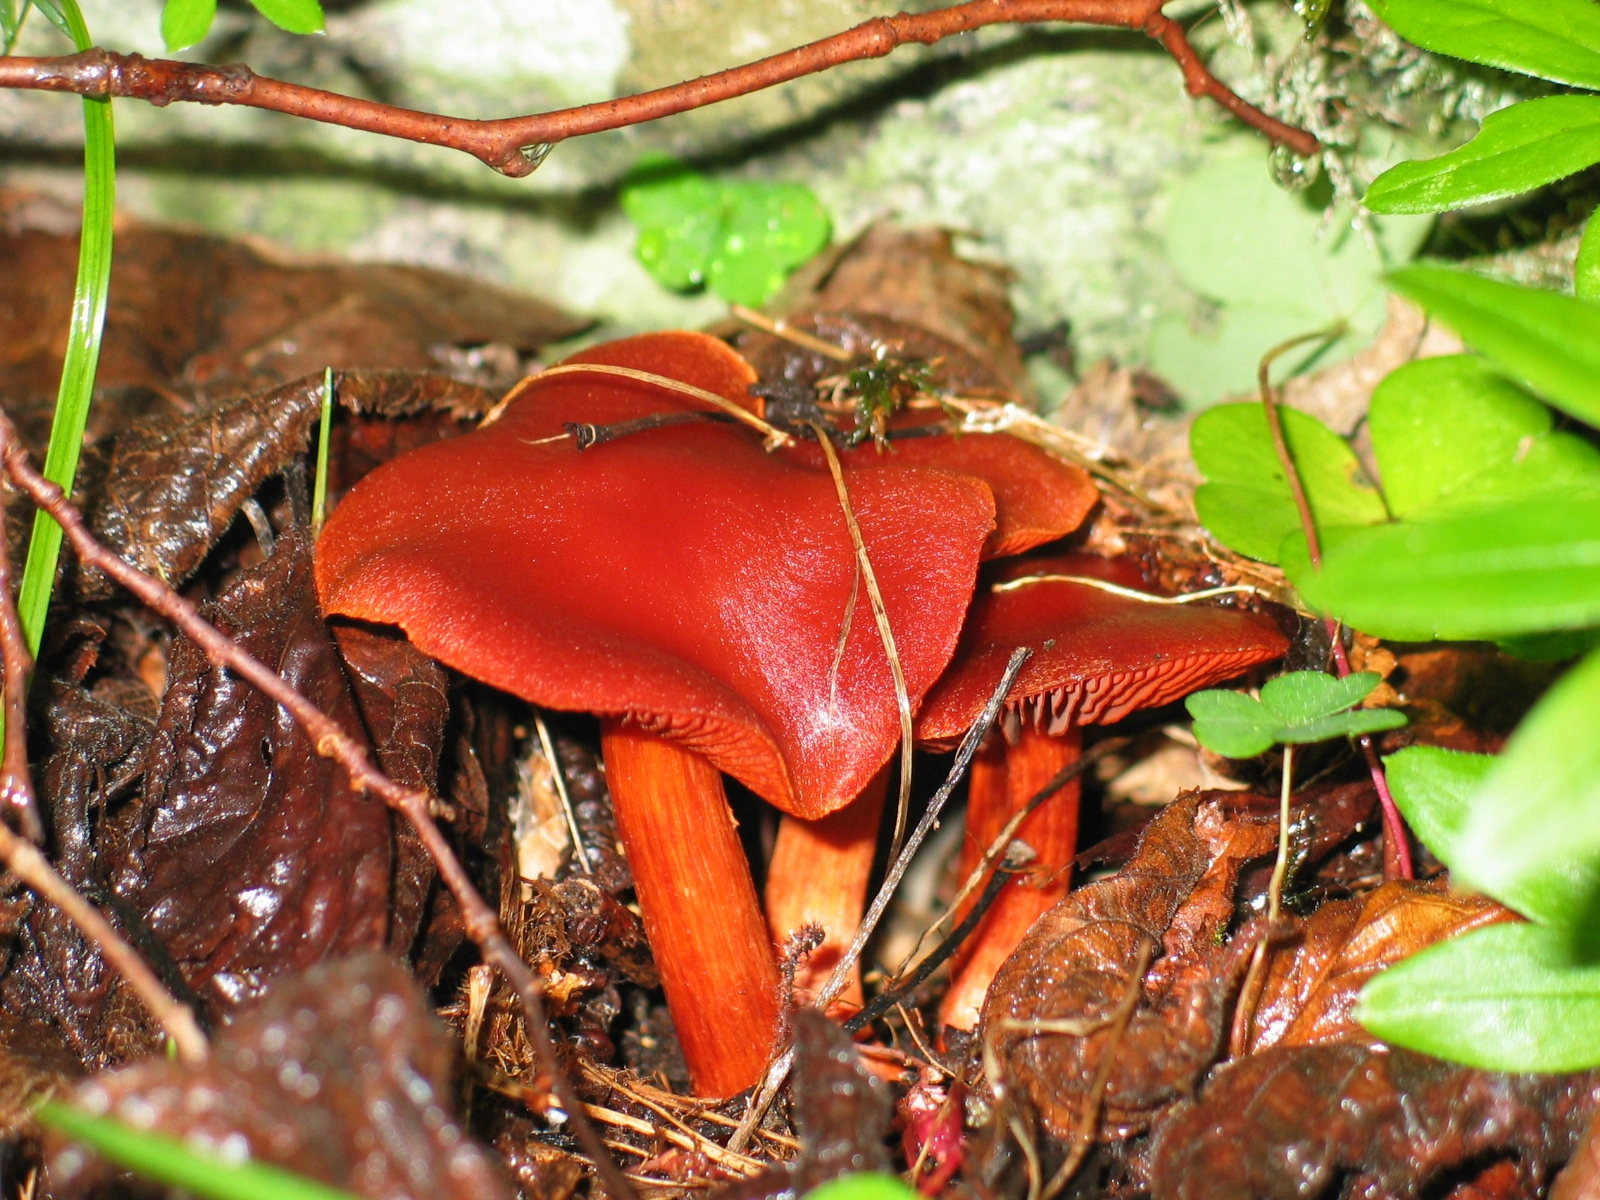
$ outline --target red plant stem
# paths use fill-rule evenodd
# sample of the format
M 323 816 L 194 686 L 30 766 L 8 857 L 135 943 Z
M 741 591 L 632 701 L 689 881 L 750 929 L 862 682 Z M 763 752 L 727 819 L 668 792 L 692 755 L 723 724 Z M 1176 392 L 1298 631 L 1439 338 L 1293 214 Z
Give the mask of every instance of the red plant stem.
M 726 1098 L 760 1081 L 778 1033 L 780 981 L 773 949 L 719 773 L 703 756 L 616 719 L 602 722 L 601 746 L 618 829 L 633 874 L 639 906 L 695 1093 L 710 1098 Z
M 0 820 L 8 813 L 15 813 L 27 839 L 36 844 L 43 841 L 44 832 L 27 760 L 26 727 L 26 703 L 29 679 L 34 664 L 14 601 L 11 582 L 12 574 L 10 559 L 5 550 L 6 517 L 3 492 L 0 492 L 0 658 L 4 665 L 3 691 L 0 695 L 0 710 L 4 723 L 4 747 L 0 767 Z
M 1275 452 L 1290 488 L 1307 543 L 1308 558 L 1313 568 L 1321 569 L 1322 556 L 1316 523 L 1301 479 L 1283 431 L 1275 390 L 1270 381 L 1270 365 L 1280 354 L 1296 345 L 1326 336 L 1321 332 L 1292 339 L 1274 348 L 1263 357 L 1258 368 L 1259 391 Z M 1414 868 L 1406 826 L 1387 784 L 1386 774 L 1369 734 L 1357 737 L 1380 801 L 1384 827 L 1385 878 L 1390 879 L 1414 879 Z M 1325 622 L 1329 636 L 1337 675 L 1343 679 L 1351 670 L 1342 640 L 1342 627 L 1337 620 L 1328 617 Z
M 1028 816 L 1014 833 L 1038 855 L 1032 870 L 1006 885 L 981 923 L 956 956 L 953 982 L 941 1005 L 941 1022 L 959 1029 L 975 1028 L 992 978 L 1032 924 L 1067 891 L 1078 836 L 1080 783 L 1076 776 Z M 977 869 L 991 843 L 1015 814 L 1058 773 L 1081 758 L 1081 734 L 1075 727 L 1059 737 L 1025 728 L 1016 746 L 1001 745 L 980 753 L 974 761 L 969 784 L 967 824 L 958 873 L 964 879 Z M 955 914 L 958 922 L 971 901 Z
M 356 791 L 373 793 L 405 817 L 430 855 L 442 880 L 459 907 L 465 930 L 487 962 L 499 969 L 518 993 L 524 1009 L 527 1031 L 579 1142 L 613 1200 L 635 1200 L 636 1191 L 610 1157 L 564 1071 L 550 1036 L 540 983 L 515 952 L 497 920 L 431 816 L 432 798 L 426 790 L 403 787 L 378 769 L 363 750 L 334 721 L 269 668 L 204 619 L 194 605 L 158 579 L 130 565 L 97 541 L 61 490 L 33 466 L 10 419 L 0 413 L 0 460 L 12 481 L 57 522 L 82 565 L 99 570 L 190 638 L 215 668 L 231 670 L 278 704 L 312 735 L 317 752 L 341 764 Z
M 887 792 L 890 768 L 884 767 L 851 803 L 824 818 L 808 821 L 786 815 L 781 820 L 768 871 L 765 898 L 768 923 L 774 943 L 782 946 L 802 925 L 817 924 L 824 930 L 824 940 L 795 971 L 796 1004 L 810 1004 L 836 968 L 862 920 Z M 859 963 L 838 999 L 836 1016 L 850 1016 L 865 1004 Z
M 1283 123 L 1243 100 L 1207 70 L 1179 24 L 1161 14 L 1161 0 L 973 0 L 927 13 L 877 17 L 835 35 L 737 67 L 631 96 L 540 114 L 488 120 L 470 120 L 406 109 L 259 76 L 243 65 L 216 66 L 117 54 L 99 48 L 60 58 L 0 57 L 0 87 L 143 99 L 159 106 L 177 101 L 248 106 L 469 153 L 507 176 L 524 177 L 536 169 L 548 147 L 565 139 L 642 123 L 738 97 L 854 61 L 884 57 L 905 44 L 929 44 L 990 25 L 1071 22 L 1136 30 L 1159 42 L 1179 66 L 1190 95 L 1210 98 L 1273 141 L 1309 156 L 1321 149 L 1312 134 Z

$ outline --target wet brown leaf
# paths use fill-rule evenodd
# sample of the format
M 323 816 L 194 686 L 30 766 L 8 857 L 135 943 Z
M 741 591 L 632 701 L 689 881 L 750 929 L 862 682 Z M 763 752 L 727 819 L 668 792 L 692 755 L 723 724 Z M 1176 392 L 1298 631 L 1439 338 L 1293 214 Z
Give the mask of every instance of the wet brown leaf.
M 377 800 L 353 793 L 341 767 L 319 756 L 306 733 L 272 702 L 231 674 L 211 667 L 193 644 L 179 639 L 172 652 L 169 687 L 147 760 L 145 794 L 118 817 L 118 845 L 108 877 L 119 900 L 142 917 L 208 1013 L 220 1016 L 261 991 L 269 978 L 305 968 L 327 957 L 383 947 L 388 939 L 393 843 L 389 811 Z M 280 538 L 273 558 L 244 574 L 207 612 L 211 620 L 361 740 L 361 717 L 312 592 L 309 547 L 292 532 Z
M 1453 895 L 1440 884 L 1390 880 L 1366 897 L 1327 902 L 1300 923 L 1291 937 L 1275 939 L 1265 986 L 1251 1025 L 1249 1049 L 1254 1054 L 1274 1046 L 1311 1045 L 1350 1039 L 1365 1040 L 1367 1036 L 1351 1017 L 1361 988 L 1372 976 L 1436 942 L 1494 923 L 1517 919 L 1510 911 L 1481 895 Z
M 1198 1098 L 1176 1107 L 1156 1129 L 1151 1178 L 1155 1200 L 1233 1200 L 1237 1197 L 1306 1199 L 1330 1194 L 1345 1179 L 1343 1194 L 1353 1200 L 1398 1200 L 1423 1194 L 1446 1173 L 1504 1157 L 1512 1160 L 1523 1184 L 1519 1194 L 1532 1195 L 1551 1167 L 1571 1155 L 1582 1127 L 1600 1097 L 1600 1075 L 1502 1075 L 1471 1070 L 1409 1052 L 1353 1043 L 1274 1048 L 1218 1068 Z
M 510 1200 L 513 1192 L 489 1154 L 470 1140 L 449 1113 L 452 1103 L 453 1045 L 406 971 L 380 955 L 367 955 L 324 963 L 298 975 L 278 979 L 258 1004 L 241 1013 L 214 1039 L 210 1062 L 199 1068 L 157 1058 L 97 1077 L 75 1090 L 73 1103 L 140 1128 L 178 1137 L 212 1153 L 260 1159 L 376 1200 Z M 55 1140 L 47 1145 L 47 1177 L 51 1194 L 80 1194 L 97 1173 L 84 1152 Z
M 1242 863 L 1268 852 L 1275 841 L 1271 824 L 1253 820 L 1227 820 L 1219 804 L 1190 795 L 1171 804 L 1146 827 L 1136 852 L 1122 872 L 1072 892 L 1041 918 L 997 974 L 986 1001 L 980 1029 L 1008 1084 L 1021 1092 L 1045 1132 L 1058 1140 L 1072 1136 L 1102 1055 L 1115 1050 L 1115 1062 L 1103 1097 L 1105 1125 L 1127 1133 L 1143 1127 L 1165 1106 L 1186 1094 L 1217 1053 L 1230 979 L 1244 961 L 1239 948 L 1220 949 L 1217 942 L 1233 917 L 1233 895 Z M 1113 1015 L 1134 987 L 1141 988 L 1139 1004 L 1120 1039 L 1111 1028 Z M 1037 1022 L 1081 1021 L 1082 1035 L 1030 1028 Z M 1134 974 L 1152 954 L 1159 955 L 1141 984 Z

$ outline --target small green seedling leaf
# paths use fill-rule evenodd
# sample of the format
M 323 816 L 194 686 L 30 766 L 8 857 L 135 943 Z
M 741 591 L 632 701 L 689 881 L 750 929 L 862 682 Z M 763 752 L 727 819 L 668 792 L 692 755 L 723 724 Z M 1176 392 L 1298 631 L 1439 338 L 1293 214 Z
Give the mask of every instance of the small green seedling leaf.
M 291 33 L 300 34 L 310 34 L 322 32 L 325 28 L 323 11 L 320 0 L 250 0 L 252 4 L 260 14 L 275 25 Z
M 1205 747 L 1226 757 L 1240 759 L 1254 757 L 1275 745 L 1279 721 L 1256 700 L 1242 693 L 1210 688 L 1187 697 L 1186 706 L 1193 720 L 1195 736 Z
M 180 51 L 196 44 L 205 38 L 213 23 L 216 12 L 216 0 L 166 0 L 161 17 L 161 30 L 166 49 L 170 52 Z
M 1355 1011 L 1356 1019 L 1381 1040 L 1488 1071 L 1572 1072 L 1600 1065 L 1600 967 L 1573 964 L 1560 933 L 1532 925 L 1502 923 L 1441 942 L 1374 977 L 1363 989 Z
M 1405 0 L 1372 0 L 1371 8 L 1380 19 L 1407 40 L 1429 51 L 1577 86 L 1600 90 L 1600 7 L 1591 0 Z
M 1260 403 L 1218 405 L 1199 416 L 1190 433 L 1191 450 L 1197 467 L 1208 481 L 1196 490 L 1195 505 L 1202 524 L 1219 540 L 1239 553 L 1275 563 L 1285 537 L 1301 528 L 1299 515 L 1271 440 L 1265 414 Z M 1388 515 L 1381 497 L 1366 478 L 1358 459 L 1346 442 L 1310 415 L 1288 408 L 1280 410 L 1285 435 L 1318 527 L 1381 523 Z
M 1430 266 L 1412 266 L 1390 273 L 1388 284 L 1449 326 L 1508 375 L 1569 414 L 1593 425 L 1600 425 L 1600 304 L 1553 292 L 1534 289 L 1461 270 Z M 1600 15 L 1600 5 L 1584 2 Z
M 1367 208 L 1376 213 L 1432 213 L 1484 203 L 1515 195 L 1568 176 L 1600 161 L 1600 96 L 1550 96 L 1518 104 L 1486 116 L 1479 134 L 1464 146 L 1432 160 L 1401 162 L 1375 179 L 1362 199 Z
M 1381 681 L 1376 672 L 1355 672 L 1341 679 L 1316 671 L 1299 671 L 1279 676 L 1262 687 L 1259 700 L 1234 692 L 1214 688 L 1194 694 L 1186 701 L 1197 739 L 1210 750 L 1231 758 L 1253 757 L 1276 744 L 1307 744 L 1398 727 L 1407 723 L 1404 714 L 1392 709 L 1346 711 L 1366 697 Z
M 1421 842 L 1442 862 L 1453 867 L 1457 859 L 1458 844 L 1469 815 L 1473 797 L 1497 762 L 1495 756 L 1460 752 L 1429 746 L 1414 746 L 1402 750 L 1384 759 L 1387 779 L 1398 807 Z
M 1574 274 L 1574 289 L 1577 297 L 1590 302 L 1600 302 L 1600 207 L 1587 220 L 1576 259 Z
M 1592 930 L 1595 904 L 1600 897 L 1600 737 L 1595 737 L 1595 715 L 1600 712 L 1600 653 L 1593 653 L 1558 682 L 1523 721 L 1472 800 L 1471 813 L 1459 839 L 1452 867 L 1456 881 L 1481 889 L 1538 922 L 1568 930 L 1586 945 L 1598 939 Z
M 1425 522 L 1408 522 L 1357 529 L 1323 529 L 1321 570 L 1312 569 L 1302 536 L 1286 540 L 1280 564 L 1301 595 L 1316 610 L 1377 636 L 1399 640 L 1484 639 L 1561 629 L 1579 629 L 1600 624 L 1600 498 L 1575 497 L 1557 504 L 1539 496 Z
M 801 1200 L 920 1200 L 920 1194 L 895 1176 L 872 1172 L 862 1172 L 844 1176 L 821 1185 L 806 1194 Z
M 1578 435 L 1554 431 L 1555 418 L 1547 406 L 1494 371 L 1481 357 L 1455 354 L 1406 364 L 1389 374 L 1372 394 L 1368 422 L 1387 505 L 1397 518 L 1426 519 L 1537 495 L 1600 495 L 1600 450 Z
M 707 285 L 726 300 L 759 306 L 783 284 L 789 272 L 828 245 L 832 226 L 818 199 L 806 188 L 794 184 L 719 183 L 665 156 L 653 156 L 639 163 L 622 187 L 621 205 L 640 230 L 635 254 L 654 278 L 670 290 L 687 291 Z
M 354 1200 L 352 1194 L 270 1164 L 250 1161 L 234 1162 L 193 1148 L 183 1141 L 146 1130 L 132 1128 L 109 1118 L 97 1116 L 51 1100 L 34 1111 L 37 1120 L 85 1143 L 114 1164 L 210 1200 Z

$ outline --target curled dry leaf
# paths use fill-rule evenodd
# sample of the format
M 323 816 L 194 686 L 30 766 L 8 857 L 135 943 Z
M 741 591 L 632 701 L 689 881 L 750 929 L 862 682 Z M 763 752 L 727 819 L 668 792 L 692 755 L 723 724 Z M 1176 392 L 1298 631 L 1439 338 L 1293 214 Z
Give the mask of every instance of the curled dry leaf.
M 513 1192 L 490 1158 L 451 1117 L 453 1046 L 405 970 L 380 955 L 336 960 L 278 980 L 265 996 L 214 1039 L 210 1061 L 197 1068 L 158 1058 L 95 1078 L 75 1090 L 72 1102 L 140 1128 L 164 1133 L 216 1154 L 250 1156 L 377 1200 L 509 1200 Z M 97 1175 L 85 1153 L 52 1137 L 46 1155 L 49 1194 L 82 1195 Z
M 394 845 L 389 811 L 380 801 L 353 792 L 341 767 L 317 754 L 309 736 L 276 705 L 232 674 L 211 667 L 195 645 L 181 639 L 173 649 L 168 691 L 146 764 L 145 793 L 117 815 L 118 840 L 105 867 L 117 899 L 139 915 L 206 1010 L 220 1015 L 260 991 L 269 977 L 312 966 L 322 958 L 382 947 L 388 940 Z M 311 590 L 309 546 L 293 532 L 280 538 L 273 558 L 246 573 L 209 609 L 209 618 L 356 736 L 362 731 L 361 716 Z
M 1248 944 L 1220 947 L 1217 941 L 1233 917 L 1233 895 L 1242 863 L 1268 852 L 1275 840 L 1271 824 L 1257 820 L 1227 820 L 1219 804 L 1190 796 L 1174 802 L 1147 826 L 1136 852 L 1122 872 L 1071 893 L 1040 919 L 997 974 L 984 1007 L 980 1034 L 993 1049 L 1006 1085 L 1021 1092 L 1042 1128 L 1056 1140 L 1073 1136 L 1103 1054 L 1117 1055 L 1103 1095 L 1103 1122 L 1109 1132 L 1123 1134 L 1145 1127 L 1161 1109 L 1187 1094 L 1217 1053 L 1229 988 L 1217 982 L 1237 976 L 1248 953 Z M 1120 1039 L 1111 1030 L 1112 1016 L 1132 986 L 1141 986 L 1140 1002 Z M 1052 1021 L 1080 1022 L 1081 1035 L 1037 1026 Z M 1141 984 L 1132 974 L 1154 951 L 1160 955 Z
M 1405 1051 L 1349 1042 L 1311 1046 L 1281 1046 L 1226 1064 L 1215 1072 L 1198 1098 L 1174 1109 L 1155 1130 L 1151 1176 L 1155 1200 L 1223 1200 L 1243 1196 L 1304 1200 L 1329 1194 L 1344 1179 L 1343 1195 L 1359 1200 L 1399 1200 L 1425 1194 L 1442 1173 L 1499 1158 L 1511 1159 L 1522 1184 L 1519 1194 L 1532 1195 L 1552 1165 L 1567 1160 L 1600 1096 L 1600 1075 L 1503 1075 L 1476 1071 Z
M 1255 1054 L 1274 1046 L 1311 1045 L 1344 1040 L 1366 1040 L 1367 1036 L 1351 1017 L 1361 988 L 1374 975 L 1434 943 L 1494 923 L 1518 919 L 1508 909 L 1481 895 L 1453 895 L 1440 884 L 1390 880 L 1365 897 L 1327 902 L 1300 923 L 1293 936 L 1275 939 L 1265 986 L 1250 1027 L 1249 1050 Z
M 321 373 L 255 393 L 229 396 L 188 413 L 167 412 L 138 418 L 114 438 L 103 477 L 87 511 L 94 531 L 123 556 L 176 585 L 188 579 L 236 517 L 242 504 L 307 448 L 322 407 L 323 378 Z M 423 437 L 430 441 L 470 428 L 464 421 L 487 410 L 492 394 L 441 376 L 365 370 L 336 376 L 337 395 L 345 409 L 390 418 L 436 413 L 443 419 L 421 421 Z M 341 439 L 338 469 L 332 472 L 335 486 L 407 446 L 415 422 L 384 421 L 381 439 L 366 425 Z M 109 591 L 104 581 L 95 576 L 80 582 L 81 598 L 101 598 Z

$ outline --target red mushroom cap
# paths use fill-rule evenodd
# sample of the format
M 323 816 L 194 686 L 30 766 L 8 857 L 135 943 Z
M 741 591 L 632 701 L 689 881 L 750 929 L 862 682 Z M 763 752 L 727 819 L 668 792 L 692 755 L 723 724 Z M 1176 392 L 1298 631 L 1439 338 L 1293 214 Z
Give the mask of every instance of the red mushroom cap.
M 982 479 L 995 495 L 996 527 L 983 546 L 984 560 L 1018 554 L 1070 534 L 1079 528 L 1099 499 L 1099 491 L 1086 471 L 1010 434 L 970 432 L 894 438 L 882 449 L 868 443 L 840 455 L 847 468 L 854 472 L 881 466 L 926 466 L 955 471 Z M 896 418 L 891 428 L 902 431 L 943 419 L 935 413 L 904 413 Z M 797 460 L 821 466 L 822 458 L 819 447 L 802 443 L 785 452 Z
M 963 736 L 991 696 L 1014 649 L 1023 645 L 1036 651 L 1020 672 L 1001 718 L 1013 735 L 1023 721 L 1052 734 L 1072 726 L 1111 723 L 1139 710 L 1164 704 L 1283 654 L 1289 643 L 1270 619 L 1258 614 L 1212 606 L 1147 603 L 1076 582 L 1037 582 L 1008 592 L 983 591 L 975 601 L 951 668 L 931 690 L 917 718 L 918 740 L 943 743 Z M 1086 554 L 1070 554 L 1008 564 L 988 582 L 1040 574 L 1088 576 L 1138 590 L 1147 590 L 1133 564 Z
M 824 471 L 765 451 L 750 431 L 706 420 L 653 429 L 578 451 L 572 438 L 551 441 L 568 422 L 606 424 L 709 407 L 657 384 L 582 372 L 533 381 L 492 426 L 403 456 L 369 475 L 338 505 L 317 546 L 316 582 L 327 612 L 401 626 L 420 648 L 457 669 L 548 708 L 629 717 L 701 754 L 781 808 L 804 817 L 822 816 L 852 799 L 893 752 L 899 733 L 893 680 L 863 589 L 858 596 L 842 656 L 837 651 L 856 580 L 856 561 L 831 477 Z M 848 473 L 849 494 L 882 590 L 913 705 L 950 661 L 974 585 L 979 552 L 995 521 L 989 487 L 971 476 L 899 463 Z M 669 376 L 745 404 L 753 375 L 742 359 L 715 338 L 681 332 L 640 336 L 593 348 L 567 361 L 608 364 Z

